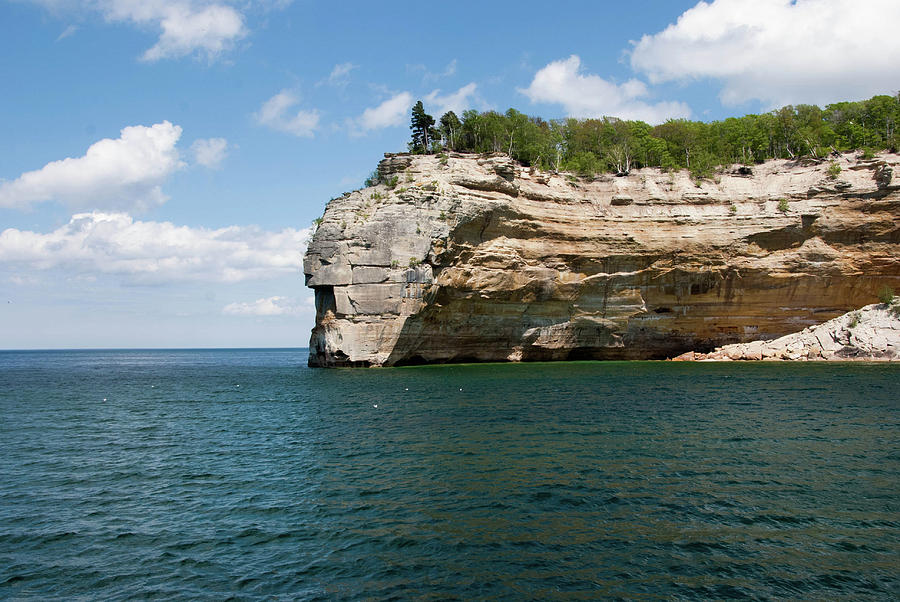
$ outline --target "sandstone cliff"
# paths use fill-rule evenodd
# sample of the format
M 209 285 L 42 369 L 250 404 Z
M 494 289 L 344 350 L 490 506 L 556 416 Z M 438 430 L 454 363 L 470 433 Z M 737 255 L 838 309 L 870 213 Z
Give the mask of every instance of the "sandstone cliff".
M 315 290 L 317 321 L 310 340 L 310 366 L 389 365 L 436 362 L 584 359 L 663 359 L 692 350 L 708 351 L 726 344 L 773 339 L 825 321 L 876 300 L 876 292 L 885 285 L 900 290 L 900 188 L 891 177 L 900 157 L 887 153 L 865 162 L 848 153 L 836 159 L 841 174 L 829 173 L 829 162 L 800 165 L 778 159 L 749 169 L 736 167 L 710 181 L 694 183 L 686 172 L 664 173 L 655 169 L 638 170 L 623 178 L 609 175 L 591 179 L 528 170 L 502 156 L 452 155 L 448 157 L 388 155 L 378 168 L 388 183 L 350 193 L 330 201 L 303 261 L 307 285 Z
M 873 304 L 835 318 L 817 326 L 807 328 L 800 332 L 769 341 L 756 341 L 723 346 L 709 353 L 688 352 L 673 359 L 684 361 L 780 360 L 801 361 L 900 361 L 900 298 L 895 298 L 895 304 Z

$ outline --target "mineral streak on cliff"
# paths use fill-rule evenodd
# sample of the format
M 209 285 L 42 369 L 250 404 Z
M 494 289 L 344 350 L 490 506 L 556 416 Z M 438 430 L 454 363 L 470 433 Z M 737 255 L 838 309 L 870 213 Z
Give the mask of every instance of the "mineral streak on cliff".
M 887 153 L 865 162 L 848 153 L 835 159 L 842 169 L 835 178 L 828 161 L 803 165 L 778 159 L 749 169 L 736 167 L 712 181 L 692 182 L 687 173 L 643 169 L 622 177 L 607 175 L 592 179 L 533 171 L 504 157 L 451 154 L 444 156 L 387 155 L 378 167 L 384 181 L 397 177 L 396 186 L 380 185 L 349 193 L 330 202 L 303 260 L 307 285 L 315 290 L 317 316 L 310 342 L 310 366 L 368 366 L 441 362 L 667 358 L 692 350 L 707 351 L 726 344 L 773 339 L 822 322 L 876 300 L 880 286 L 900 287 L 900 187 L 891 180 L 900 157 Z

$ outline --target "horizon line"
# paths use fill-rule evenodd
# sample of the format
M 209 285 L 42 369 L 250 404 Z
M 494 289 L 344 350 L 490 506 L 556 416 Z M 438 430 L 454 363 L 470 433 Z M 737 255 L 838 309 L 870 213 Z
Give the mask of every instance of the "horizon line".
M 74 348 L 70 347 L 54 348 L 0 348 L 0 353 L 9 352 L 46 352 L 69 351 L 188 351 L 241 350 L 308 350 L 310 347 L 266 347 L 254 346 L 252 347 L 86 347 Z

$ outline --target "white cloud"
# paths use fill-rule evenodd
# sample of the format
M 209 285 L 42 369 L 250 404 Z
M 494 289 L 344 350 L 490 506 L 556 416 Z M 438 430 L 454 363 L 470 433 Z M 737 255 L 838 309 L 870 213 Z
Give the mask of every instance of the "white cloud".
M 401 125 L 404 123 L 413 104 L 413 96 L 408 92 L 401 92 L 384 101 L 376 107 L 368 108 L 357 118 L 353 124 L 362 133 L 372 130 Z
M 455 74 L 457 70 L 457 59 L 453 58 L 447 66 L 442 74 L 443 76 L 447 77 L 451 76 Z
M 257 122 L 272 129 L 292 134 L 299 137 L 313 137 L 314 133 L 318 126 L 320 117 L 318 110 L 298 110 L 294 114 L 293 109 L 299 102 L 299 98 L 288 90 L 283 90 L 265 102 L 254 116 Z
M 476 83 L 469 83 L 455 92 L 442 96 L 440 94 L 440 90 L 435 90 L 425 96 L 425 102 L 427 107 L 435 113 L 436 118 L 438 118 L 449 110 L 459 114 L 473 105 L 469 98 L 475 95 L 477 87 Z
M 56 39 L 56 43 L 72 35 L 77 31 L 78 27 L 74 25 L 69 25 Z
M 307 298 L 300 302 L 287 297 L 279 296 L 258 299 L 252 302 L 236 302 L 228 304 L 223 308 L 222 312 L 227 315 L 252 316 L 270 316 L 295 315 L 309 310 L 311 298 Z
M 422 72 L 422 81 L 426 84 L 445 78 L 453 76 L 457 71 L 458 61 L 454 57 L 441 72 L 432 72 L 423 64 L 407 64 L 406 68 L 408 73 Z
M 0 233 L 0 264 L 13 269 L 44 270 L 63 269 L 69 276 L 106 274 L 119 275 L 128 283 L 158 284 L 173 282 L 236 282 L 252 279 L 265 279 L 299 273 L 303 254 L 312 228 L 266 231 L 253 226 L 233 226 L 216 229 L 177 226 L 169 222 L 139 221 L 124 213 L 91 212 L 73 215 L 67 224 L 47 234 L 9 228 Z
M 333 86 L 343 88 L 349 83 L 349 76 L 350 72 L 359 67 L 351 62 L 346 62 L 344 63 L 336 64 L 327 78 L 317 83 L 317 85 L 327 84 Z
M 632 67 L 647 74 L 651 82 L 711 78 L 721 80 L 723 87 L 720 96 L 724 103 L 731 104 L 757 99 L 773 107 L 791 103 L 825 103 L 863 98 L 879 93 L 894 93 L 900 77 L 900 38 L 895 31 L 900 19 L 900 2 L 892 0 L 715 0 L 711 2 L 700 2 L 659 33 L 643 36 L 630 53 Z
M 89 207 L 140 210 L 163 203 L 167 198 L 161 190 L 161 185 L 167 177 L 183 166 L 176 146 L 183 128 L 165 121 L 149 127 L 139 125 L 122 128 L 119 139 L 103 139 L 91 145 L 83 156 L 54 161 L 37 170 L 24 173 L 14 180 L 0 182 L 0 207 L 25 208 L 35 202 L 56 200 L 77 208 Z
M 39 279 L 32 275 L 13 274 L 8 277 L 7 281 L 15 285 L 20 286 L 30 286 L 38 284 L 40 282 Z
M 199 7 L 186 3 L 164 1 L 147 4 L 145 0 L 115 0 L 113 4 L 141 8 L 128 11 L 128 18 L 138 23 L 149 22 L 160 27 L 162 32 L 156 44 L 145 52 L 142 58 L 148 61 L 154 61 L 165 58 L 177 58 L 192 54 L 202 55 L 211 61 L 230 48 L 233 43 L 246 35 L 242 15 L 232 7 L 216 4 Z M 146 7 L 155 5 L 159 8 L 147 15 Z
M 143 28 L 160 31 L 157 42 L 140 57 L 146 61 L 193 56 L 212 61 L 228 50 L 247 34 L 243 13 L 226 2 L 212 2 L 204 0 L 30 0 L 55 13 L 99 13 L 110 23 L 128 23 Z M 244 4 L 243 9 L 249 8 L 249 4 Z
M 228 142 L 223 138 L 211 138 L 207 139 L 198 139 L 191 145 L 191 149 L 194 155 L 194 159 L 196 163 L 211 169 L 217 168 L 227 156 Z
M 691 111 L 686 104 L 678 102 L 663 102 L 651 104 L 637 99 L 648 95 L 647 87 L 643 82 L 633 79 L 621 84 L 612 83 L 596 75 L 581 73 L 581 63 L 578 55 L 572 55 L 568 59 L 552 62 L 537 72 L 528 88 L 518 90 L 534 102 L 555 103 L 562 104 L 568 116 L 583 118 L 608 116 L 646 121 L 652 124 L 659 123 L 669 118 L 689 117 Z

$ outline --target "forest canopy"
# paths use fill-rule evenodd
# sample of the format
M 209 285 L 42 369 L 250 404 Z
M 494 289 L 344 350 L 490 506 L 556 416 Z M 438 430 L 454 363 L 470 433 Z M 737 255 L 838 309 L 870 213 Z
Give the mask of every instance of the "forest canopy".
M 409 145 L 411 152 L 503 152 L 524 164 L 547 170 L 568 171 L 589 175 L 604 172 L 626 173 L 633 168 L 656 167 L 667 169 L 689 169 L 694 177 L 707 177 L 719 166 L 735 164 L 752 164 L 775 158 L 799 159 L 805 157 L 820 159 L 833 152 L 861 150 L 869 154 L 886 149 L 896 152 L 900 142 L 895 126 L 900 120 L 900 96 L 879 95 L 863 101 L 834 103 L 823 108 L 813 105 L 791 105 L 766 113 L 708 122 L 674 119 L 655 126 L 642 122 L 615 118 L 546 120 L 526 115 L 512 108 L 505 112 L 466 110 L 460 117 L 450 111 L 436 121 L 417 103 L 412 120 L 413 140 Z

